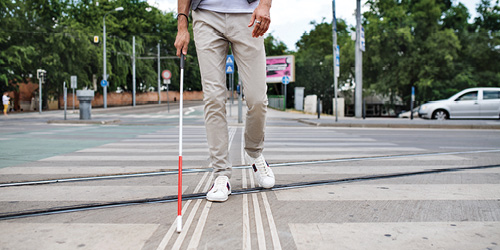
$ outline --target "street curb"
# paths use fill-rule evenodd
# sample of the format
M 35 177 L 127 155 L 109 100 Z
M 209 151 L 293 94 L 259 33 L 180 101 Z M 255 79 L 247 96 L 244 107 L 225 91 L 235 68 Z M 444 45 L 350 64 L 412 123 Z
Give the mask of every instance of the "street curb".
M 450 124 L 392 124 L 384 123 L 380 124 L 366 123 L 326 123 L 311 121 L 300 119 L 298 119 L 298 122 L 310 125 L 322 127 L 342 127 L 365 128 L 407 128 L 430 129 L 481 129 L 500 130 L 500 125 L 466 125 L 456 124 L 458 125 Z
M 50 120 L 46 122 L 49 124 L 86 124 L 105 125 L 121 123 L 121 120 Z

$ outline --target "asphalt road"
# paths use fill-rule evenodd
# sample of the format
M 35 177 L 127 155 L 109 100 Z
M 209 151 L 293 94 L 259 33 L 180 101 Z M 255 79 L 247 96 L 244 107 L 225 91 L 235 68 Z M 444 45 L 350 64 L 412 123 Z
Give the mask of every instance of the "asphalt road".
M 184 150 L 184 175 L 183 230 L 181 234 L 175 233 L 178 143 L 178 110 L 173 104 L 169 113 L 163 105 L 136 108 L 110 108 L 93 112 L 93 121 L 121 121 L 108 124 L 80 124 L 76 122 L 78 114 L 69 114 L 69 123 L 46 123 L 61 119 L 61 111 L 38 114 L 14 114 L 1 121 L 0 136 L 0 246 L 4 249 L 316 249 L 499 249 L 500 239 L 500 131 L 493 129 L 449 129 L 321 127 L 299 121 L 315 119 L 312 115 L 294 114 L 269 110 L 265 155 L 276 175 L 276 187 L 270 191 L 257 188 L 243 153 L 243 125 L 238 123 L 235 108 L 230 119 L 231 159 L 234 166 L 231 182 L 234 193 L 226 203 L 207 202 L 203 196 L 213 182 L 209 168 L 202 108 L 197 102 L 185 107 Z

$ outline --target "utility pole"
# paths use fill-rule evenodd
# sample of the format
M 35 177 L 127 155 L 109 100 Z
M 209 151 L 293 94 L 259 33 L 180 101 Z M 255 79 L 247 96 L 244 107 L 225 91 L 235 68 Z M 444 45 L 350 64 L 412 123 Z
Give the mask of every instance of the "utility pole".
M 361 0 L 357 0 L 356 19 L 356 32 L 355 55 L 355 85 L 356 83 L 355 90 L 355 118 L 362 118 L 362 98 L 363 100 L 362 91 L 363 86 L 362 81 L 362 63 L 361 40 Z
M 160 62 L 160 43 L 158 43 L 157 47 L 158 53 L 157 51 L 158 57 L 158 70 L 157 68 L 158 74 L 158 104 L 161 104 L 161 81 Z
M 133 46 L 132 63 L 132 69 L 133 79 L 132 77 L 133 97 L 132 95 L 133 101 L 132 101 L 134 108 L 136 105 L 136 64 L 135 59 L 136 61 L 135 52 L 135 36 L 133 36 Z
M 332 7 L 333 17 L 332 24 L 333 54 L 333 67 L 334 89 L 334 93 L 335 103 L 334 101 L 335 108 L 334 113 L 335 111 L 335 121 L 338 122 L 338 100 L 337 95 L 338 91 L 337 87 L 338 83 L 339 70 L 338 66 L 339 62 L 339 58 L 336 56 L 340 54 L 339 53 L 337 43 L 337 34 L 336 15 L 335 4 L 335 0 L 332 0 Z

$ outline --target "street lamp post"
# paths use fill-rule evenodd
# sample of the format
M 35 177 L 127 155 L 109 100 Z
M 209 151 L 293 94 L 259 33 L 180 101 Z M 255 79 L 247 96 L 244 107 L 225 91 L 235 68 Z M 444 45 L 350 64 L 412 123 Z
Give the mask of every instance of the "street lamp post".
M 104 109 L 108 108 L 107 107 L 107 88 L 108 84 L 107 83 L 106 58 L 106 32 L 105 17 L 110 13 L 116 11 L 123 11 L 124 9 L 123 7 L 119 7 L 106 13 L 103 17 L 103 80 L 106 81 L 106 85 L 102 88 L 104 88 L 103 100 L 104 104 Z

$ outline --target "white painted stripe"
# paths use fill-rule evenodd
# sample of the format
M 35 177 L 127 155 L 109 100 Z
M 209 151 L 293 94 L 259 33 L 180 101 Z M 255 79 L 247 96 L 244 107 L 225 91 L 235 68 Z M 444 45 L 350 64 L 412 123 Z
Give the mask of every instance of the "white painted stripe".
M 266 249 L 265 235 L 264 232 L 263 223 L 261 215 L 260 206 L 259 207 L 258 197 L 256 193 L 252 193 L 253 206 L 254 210 L 254 215 L 255 219 L 257 236 L 258 246 L 259 249 Z M 253 174 L 250 174 L 250 187 L 253 188 L 255 187 L 255 183 L 254 181 Z M 250 168 L 249 171 L 251 171 Z
M 181 233 L 180 234 L 176 240 L 172 248 L 173 249 L 180 249 L 190 228 L 196 214 L 197 214 L 198 210 L 199 207 L 203 200 L 201 199 L 197 199 L 195 204 L 185 223 Z M 206 183 L 204 190 L 208 190 L 209 186 L 211 182 L 210 181 Z M 194 192 L 197 193 L 198 191 Z
M 85 155 L 87 156 L 71 155 L 60 155 L 39 160 L 42 161 L 47 161 L 68 162 L 66 161 L 74 162 L 81 161 L 85 162 L 94 161 L 139 161 L 143 162 L 156 161 L 178 161 L 178 155 L 99 155 L 93 156 Z M 186 160 L 194 161 L 195 160 L 202 161 L 207 159 L 207 155 L 199 155 L 192 153 L 194 154 L 185 154 Z
M 243 238 L 242 248 L 245 250 L 251 250 L 251 237 L 249 213 L 249 209 L 248 194 L 243 194 L 243 210 L 242 217 L 243 215 L 242 231 L 243 235 L 242 240 Z M 245 189 L 248 187 L 247 184 L 247 170 L 243 168 L 242 173 L 242 188 Z
M 210 210 L 213 203 L 205 200 L 205 205 L 200 216 L 198 220 L 198 222 L 193 233 L 188 246 L 187 249 L 191 249 L 195 250 L 198 249 L 199 243 L 200 242 L 204 227 L 206 223 L 208 216 Z M 213 174 L 212 174 L 210 179 L 205 188 L 205 192 L 207 192 L 209 188 L 209 184 L 212 183 L 213 178 Z
M 66 167 L 68 166 L 54 167 L 17 167 L 19 166 L 12 167 L 0 168 L 0 174 L 19 174 L 32 175 L 36 174 L 45 175 L 59 174 L 72 175 L 80 175 L 84 174 L 93 175 L 101 175 L 124 174 L 137 173 L 162 171 L 166 170 L 166 165 L 160 166 L 146 166 L 142 167 L 136 166 L 122 166 L 118 167 L 108 166 L 102 166 L 90 167 L 76 166 Z
M 267 196 L 268 195 L 264 192 L 259 193 L 261 194 L 263 201 L 264 206 L 268 220 L 269 228 L 270 228 L 271 236 L 274 248 L 275 249 L 277 250 L 282 249 L 281 246 L 275 222 L 272 213 L 270 205 Z
M 75 152 L 82 153 L 128 153 L 132 154 L 137 153 L 177 153 L 179 149 L 157 148 L 137 148 L 139 147 L 133 148 L 125 148 L 97 147 L 95 148 L 90 148 L 77 151 Z M 205 146 L 205 148 L 194 149 L 190 148 L 186 149 L 183 149 L 183 153 L 189 152 L 194 153 L 201 153 L 208 154 L 208 150 Z
M 280 142 L 284 141 L 287 142 L 292 141 L 317 142 L 341 141 L 350 142 L 371 142 L 376 141 L 375 139 L 367 138 L 342 138 L 334 137 L 336 138 L 314 137 L 309 137 L 305 138 L 303 137 L 297 138 L 285 136 L 279 138 L 273 137 L 275 138 L 270 138 L 266 137 L 266 143 L 271 142 Z M 319 134 L 315 136 L 321 136 Z
M 403 147 L 330 147 L 326 148 L 318 147 L 310 147 L 306 148 L 302 147 L 272 147 L 264 149 L 264 153 L 277 153 L 281 152 L 296 153 L 319 152 L 330 152 L 334 153 L 339 152 L 385 152 L 387 151 L 395 152 L 420 151 L 424 151 L 426 150 L 421 148 Z
M 244 151 L 245 146 L 244 143 L 245 145 L 244 134 L 245 129 L 243 126 L 241 133 L 241 152 L 240 150 L 241 154 L 240 156 L 241 158 L 241 165 L 245 165 L 247 164 L 245 160 L 246 159 L 245 156 L 245 149 Z
M 202 212 L 194 231 L 191 239 L 188 246 L 188 249 L 197 249 L 199 245 L 204 228 L 205 223 L 206 223 L 208 216 L 212 203 L 207 201 L 206 200 L 206 204 Z M 228 147 L 230 150 L 237 128 L 231 128 L 229 131 L 229 145 Z M 213 179 L 213 173 L 211 176 L 211 180 L 207 184 L 205 192 L 208 192 L 209 188 L 208 184 L 210 184 L 212 179 Z M 179 246 L 180 247 L 182 243 L 182 241 Z
M 171 227 L 169 229 L 166 234 L 163 238 L 158 247 L 157 250 L 161 250 L 166 249 L 167 246 L 173 235 L 176 230 L 176 223 L 172 223 Z M 205 180 L 209 174 L 207 171 L 202 177 L 200 181 L 196 187 L 193 193 L 197 193 L 201 187 L 201 186 L 205 181 Z M 192 201 L 193 200 L 188 200 L 184 205 L 182 209 L 182 214 L 185 215 Z M 191 214 L 197 213 L 196 212 L 196 210 L 192 209 Z
M 162 197 L 169 194 L 173 195 L 176 194 L 177 188 L 176 186 L 59 186 L 51 186 L 44 185 L 33 187 L 28 186 L 12 187 L 3 189 L 0 193 L 0 201 L 115 201 L 139 199 L 143 199 L 146 197 Z M 186 185 L 183 189 L 184 192 L 187 187 Z
M 384 222 L 370 223 L 321 223 L 299 224 L 289 224 L 290 229 L 298 250 L 307 249 L 351 249 L 497 249 L 500 236 L 500 222 L 458 222 L 416 222 L 388 223 Z
M 130 148 L 128 147 L 135 148 L 160 148 L 158 147 L 177 148 L 178 146 L 178 141 L 175 142 L 165 143 L 164 140 L 161 142 L 156 142 L 136 143 L 122 142 L 106 144 L 98 147 L 101 148 Z M 189 148 L 203 148 L 203 149 L 207 148 L 207 144 L 205 143 L 183 143 L 188 146 L 186 147 Z
M 332 142 L 311 142 L 313 141 L 305 142 L 267 142 L 266 140 L 266 147 L 284 147 L 282 146 L 290 147 L 294 146 L 299 147 L 328 147 L 333 146 L 331 147 L 340 146 L 397 146 L 397 144 L 391 143 L 366 142 L 336 142 L 338 143 Z
M 270 163 L 279 162 L 290 162 L 311 161 L 324 160 L 347 159 L 360 159 L 360 157 L 378 157 L 383 153 L 377 153 L 343 154 L 336 154 L 332 153 L 330 154 L 319 154 L 315 155 L 309 154 L 274 154 L 267 159 Z M 406 157 L 390 158 L 379 159 L 377 160 L 390 161 L 405 161 L 409 162 L 420 161 L 460 161 L 467 160 L 467 158 L 456 156 L 449 155 L 445 156 L 439 155 L 434 156 L 410 156 Z
M 1 237 L 0 242 L 2 249 L 75 249 L 79 248 L 92 249 L 143 249 L 144 245 L 157 229 L 159 224 L 115 224 L 93 223 L 32 223 L 2 222 L 0 225 L 0 233 Z
M 391 166 L 387 165 L 381 166 L 341 166 L 334 164 L 330 164 L 326 165 L 304 165 L 292 167 L 285 166 L 281 167 L 274 167 L 272 171 L 276 174 L 299 175 L 311 175 L 334 174 L 358 174 L 365 175 L 378 174 L 399 173 L 423 171 L 438 169 L 448 169 L 457 167 L 455 166 L 444 166 L 440 165 L 432 166 L 427 165 L 423 166 Z M 500 168 L 491 168 L 487 169 L 481 169 L 458 171 L 450 172 L 446 174 L 481 173 L 500 173 Z
M 370 200 L 495 200 L 500 199 L 500 184 L 405 184 L 382 184 L 362 185 L 349 184 L 345 185 L 329 185 L 277 191 L 275 193 L 278 199 L 289 201 L 293 200 L 302 201 L 311 201 L 315 200 L 322 201 L 335 200 L 339 201 Z

